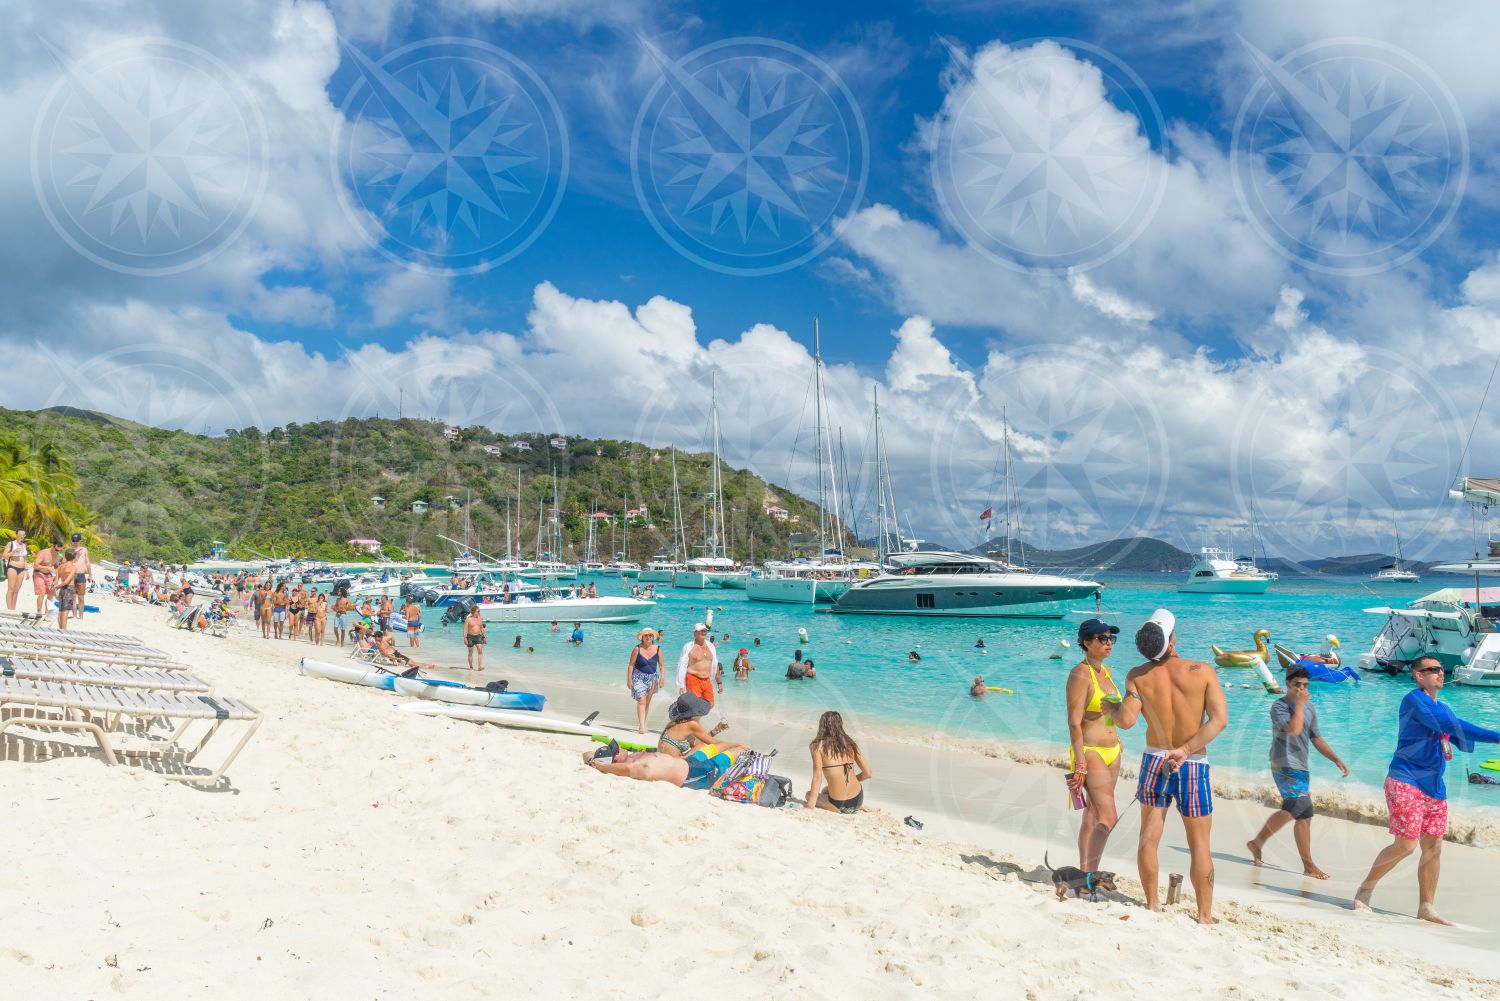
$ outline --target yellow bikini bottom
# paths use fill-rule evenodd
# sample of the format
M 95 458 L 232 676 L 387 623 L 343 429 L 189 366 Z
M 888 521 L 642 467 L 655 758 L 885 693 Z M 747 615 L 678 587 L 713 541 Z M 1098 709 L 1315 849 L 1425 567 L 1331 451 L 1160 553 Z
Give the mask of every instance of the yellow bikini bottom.
M 1122 750 L 1122 744 L 1118 744 L 1103 747 L 1084 745 L 1084 753 L 1094 752 L 1106 767 L 1112 766 L 1119 756 Z M 1070 771 L 1076 768 L 1076 762 L 1074 752 L 1070 746 Z

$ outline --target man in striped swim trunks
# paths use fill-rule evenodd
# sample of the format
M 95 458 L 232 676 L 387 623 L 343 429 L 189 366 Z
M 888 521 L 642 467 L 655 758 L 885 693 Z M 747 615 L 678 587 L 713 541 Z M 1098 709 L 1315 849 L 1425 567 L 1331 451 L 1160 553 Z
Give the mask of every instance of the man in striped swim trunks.
M 1147 724 L 1147 746 L 1141 762 L 1137 792 L 1142 814 L 1137 866 L 1149 909 L 1161 910 L 1158 900 L 1159 844 L 1165 825 L 1167 807 L 1175 805 L 1182 818 L 1191 858 L 1190 869 L 1200 924 L 1212 924 L 1213 866 L 1210 850 L 1212 795 L 1206 749 L 1227 724 L 1227 706 L 1213 666 L 1180 658 L 1176 655 L 1175 618 L 1170 611 L 1158 608 L 1136 634 L 1136 648 L 1148 660 L 1127 674 L 1125 699 L 1136 698 Z

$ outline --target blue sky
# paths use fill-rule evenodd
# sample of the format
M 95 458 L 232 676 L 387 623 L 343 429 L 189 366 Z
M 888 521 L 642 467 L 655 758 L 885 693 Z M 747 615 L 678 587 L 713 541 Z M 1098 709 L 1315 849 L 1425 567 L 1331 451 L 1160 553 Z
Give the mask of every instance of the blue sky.
M 1434 16 L 1395 1 L 1187 0 L 1132 5 L 1010 2 L 734 6 L 517 0 L 264 0 L 211 10 L 144 1 L 8 6 L 14 30 L 0 46 L 0 119 L 18 142 L 0 160 L 0 284 L 9 306 L 0 333 L 19 360 L 8 405 L 75 404 L 191 430 L 390 411 L 398 394 L 411 411 L 451 421 L 702 446 L 711 373 L 720 372 L 726 458 L 800 490 L 811 487 L 805 429 L 812 317 L 820 317 L 833 418 L 864 465 L 873 393 L 881 393 L 898 496 L 916 533 L 972 545 L 1005 426 L 1010 428 L 1029 537 L 1055 547 L 1141 532 L 1182 544 L 1256 521 L 1269 551 L 1294 558 L 1386 548 L 1396 520 L 1413 555 L 1455 555 L 1471 548 L 1468 513 L 1445 498 L 1456 472 L 1487 473 L 1499 439 L 1484 387 L 1500 338 L 1494 171 L 1500 74 L 1488 49 L 1500 16 L 1489 3 L 1453 3 Z

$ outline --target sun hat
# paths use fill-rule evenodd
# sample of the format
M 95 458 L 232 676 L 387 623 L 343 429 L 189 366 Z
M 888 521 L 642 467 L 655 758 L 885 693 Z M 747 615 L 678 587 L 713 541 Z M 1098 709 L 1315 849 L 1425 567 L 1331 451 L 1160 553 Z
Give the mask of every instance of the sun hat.
M 674 724 L 689 719 L 698 718 L 707 714 L 712 708 L 708 701 L 692 693 L 684 693 L 669 706 L 668 713 L 670 722 Z
M 692 632 L 697 632 L 702 631 L 707 632 L 709 627 L 705 624 L 701 622 L 694 624 Z
M 658 637 L 659 635 L 656 630 L 650 627 L 645 627 L 638 632 L 637 639 L 641 639 L 649 634 L 653 639 Z

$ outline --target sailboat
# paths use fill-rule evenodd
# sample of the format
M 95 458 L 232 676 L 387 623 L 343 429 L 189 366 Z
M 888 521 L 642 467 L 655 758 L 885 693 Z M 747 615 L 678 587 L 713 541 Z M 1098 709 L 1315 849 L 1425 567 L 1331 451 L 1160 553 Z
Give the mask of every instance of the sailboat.
M 1372 582 L 1391 583 L 1420 583 L 1420 575 L 1404 567 L 1401 539 L 1398 526 L 1393 522 L 1393 528 L 1395 532 L 1397 555 L 1394 563 L 1383 567 L 1369 578 Z
M 685 548 L 685 540 L 682 533 L 682 516 L 675 453 L 675 445 L 671 450 L 673 508 L 673 551 L 670 555 L 660 554 L 648 563 L 647 567 L 639 571 L 638 580 L 641 584 L 671 583 L 677 573 L 686 569 L 680 559 Z
M 842 542 L 830 547 L 829 531 L 836 531 L 836 538 L 842 540 L 844 533 L 839 511 L 839 492 L 834 482 L 831 436 L 825 434 L 826 396 L 824 386 L 818 320 L 814 319 L 814 423 L 817 478 L 818 552 L 816 558 L 784 561 L 767 560 L 764 565 L 765 573 L 749 579 L 746 585 L 747 597 L 751 600 L 777 603 L 812 605 L 819 602 L 832 602 L 849 588 L 861 570 L 850 565 L 844 557 Z M 827 509 L 831 494 L 834 511 L 830 519 Z
M 748 572 L 739 570 L 723 546 L 724 515 L 720 466 L 720 438 L 717 405 L 717 371 L 713 376 L 711 404 L 711 424 L 712 458 L 710 503 L 705 513 L 711 519 L 705 538 L 702 555 L 687 559 L 685 568 L 676 574 L 672 582 L 675 587 L 689 589 L 703 589 L 710 586 L 726 586 L 722 583 L 729 578 L 748 579 Z
M 1075 599 L 1091 596 L 1102 587 L 1097 582 L 1039 573 L 985 557 L 949 551 L 904 551 L 898 523 L 888 524 L 887 498 L 894 513 L 894 493 L 880 429 L 877 399 L 875 411 L 875 441 L 878 500 L 878 547 L 881 565 L 890 571 L 855 582 L 834 602 L 832 611 L 838 614 L 902 615 L 906 616 L 1047 619 L 1062 619 Z

